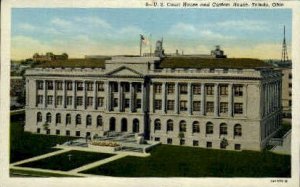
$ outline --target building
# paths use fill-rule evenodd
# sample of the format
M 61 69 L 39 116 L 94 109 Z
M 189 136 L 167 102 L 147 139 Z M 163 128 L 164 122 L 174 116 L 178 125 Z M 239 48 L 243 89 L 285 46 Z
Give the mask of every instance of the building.
M 262 150 L 281 124 L 281 73 L 272 69 L 268 64 L 256 59 L 206 58 L 178 56 L 160 57 L 149 57 L 115 56 L 117 57 L 94 59 L 69 59 L 63 63 L 43 63 L 32 69 L 26 71 L 26 121 L 25 130 L 30 132 L 55 135 L 84 137 L 98 135 L 103 136 L 108 132 L 141 133 L 148 139 L 168 144 L 232 150 Z

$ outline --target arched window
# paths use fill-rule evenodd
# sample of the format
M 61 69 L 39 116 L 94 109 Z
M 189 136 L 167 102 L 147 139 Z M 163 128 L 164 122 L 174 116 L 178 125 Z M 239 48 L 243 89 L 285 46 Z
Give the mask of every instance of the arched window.
M 138 133 L 139 131 L 139 120 L 138 119 L 134 119 L 133 122 L 133 131 L 134 133 Z
M 172 121 L 171 119 L 167 121 L 167 133 L 169 131 L 173 131 L 173 119 Z
M 51 117 L 52 119 L 51 113 L 47 113 L 46 116 L 46 121 L 47 123 L 51 123 Z
M 234 127 L 234 136 L 241 136 L 242 134 L 242 128 L 240 124 L 236 124 Z
M 61 122 L 61 115 L 62 114 L 58 113 L 56 115 L 56 124 L 60 124 Z
M 154 130 L 161 130 L 161 124 L 160 119 L 156 119 L 154 122 Z
M 206 127 L 206 134 L 213 134 L 213 124 L 211 122 L 207 122 Z
M 227 135 L 227 124 L 226 123 L 222 123 L 221 125 L 220 123 L 220 135 Z
M 76 125 L 81 124 L 81 116 L 82 115 L 78 114 L 76 116 Z
M 126 118 L 122 118 L 121 123 L 121 132 L 126 132 L 127 130 L 127 119 Z
M 43 113 L 39 112 L 37 114 L 37 122 L 42 122 L 42 114 Z
M 72 115 L 68 114 L 66 116 L 66 125 L 71 124 L 71 116 Z
M 97 117 L 97 127 L 104 125 L 103 124 L 102 117 L 103 116 L 99 115 Z
M 194 121 L 193 124 L 193 133 L 200 133 L 200 126 L 198 121 Z
M 181 122 L 180 120 L 179 127 L 179 131 L 182 132 L 186 132 L 186 121 L 182 120 Z
M 92 119 L 91 115 L 87 115 L 86 120 L 86 126 L 88 126 L 92 125 Z
M 111 131 L 115 131 L 115 121 L 116 121 L 114 117 L 113 117 L 111 118 L 110 119 L 110 126 L 109 130 Z

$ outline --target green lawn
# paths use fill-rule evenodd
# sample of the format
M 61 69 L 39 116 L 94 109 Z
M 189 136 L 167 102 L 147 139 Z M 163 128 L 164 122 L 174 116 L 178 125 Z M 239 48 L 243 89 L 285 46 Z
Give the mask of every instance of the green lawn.
M 290 171 L 291 167 L 290 156 L 279 155 L 268 152 L 263 152 L 245 151 L 239 152 L 231 151 L 213 150 L 197 148 L 165 145 L 161 145 L 151 150 L 151 156 L 146 158 L 126 157 L 104 165 L 83 172 L 83 173 L 124 177 L 290 177 L 291 175 Z
M 68 152 L 50 157 L 40 160 L 23 164 L 17 166 L 26 167 L 38 168 L 56 170 L 64 171 L 68 171 L 93 162 L 107 158 L 113 156 L 113 154 L 99 153 L 86 152 L 78 151 L 70 151 Z M 68 156 L 71 155 L 71 157 Z

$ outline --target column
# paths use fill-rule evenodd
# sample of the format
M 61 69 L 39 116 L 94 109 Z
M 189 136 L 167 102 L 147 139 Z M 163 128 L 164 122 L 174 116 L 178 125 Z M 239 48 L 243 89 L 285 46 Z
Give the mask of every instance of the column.
M 44 95 L 44 101 L 43 99 L 44 108 L 48 107 L 47 106 L 47 87 L 46 82 L 44 79 L 43 81 Z
M 97 108 L 97 94 L 98 88 L 97 81 L 94 81 L 94 93 L 93 106 L 96 111 Z
M 72 102 L 73 107 L 71 108 L 76 109 L 76 94 L 77 90 L 76 86 L 76 82 L 74 79 L 72 83 L 73 93 L 73 104 Z
M 56 108 L 56 81 L 53 81 L 53 108 Z
M 130 82 L 130 106 L 131 112 L 134 112 L 134 107 L 135 109 L 134 104 L 134 92 L 135 92 L 132 82 Z
M 149 83 L 150 85 L 150 94 L 149 98 L 150 96 L 149 107 L 149 111 L 154 113 L 154 99 L 155 101 L 154 94 L 154 88 L 153 83 Z
M 146 93 L 144 89 L 145 89 L 144 86 L 144 82 L 141 82 L 141 111 L 144 112 L 145 110 L 145 106 L 144 102 L 145 100 L 145 95 L 144 94 Z
M 118 104 L 119 112 L 123 111 L 122 110 L 122 89 L 121 82 L 118 82 L 118 95 L 119 93 Z
M 192 89 L 192 85 L 189 81 L 188 86 L 188 114 L 191 115 L 192 113 L 192 95 L 193 97 Z
M 201 114 L 204 115 L 205 115 L 205 101 L 206 103 L 205 98 L 206 93 L 205 90 L 205 85 L 203 82 L 201 85 Z
M 219 84 L 217 83 L 215 83 L 214 88 L 214 116 L 217 117 L 219 116 Z
M 86 94 L 86 81 L 83 81 L 83 108 L 86 109 L 87 108 L 86 105 L 86 99 L 87 101 Z
M 179 85 L 177 81 L 175 84 L 175 113 L 178 114 L 179 112 Z
M 166 82 L 163 82 L 162 85 L 162 111 L 165 115 L 166 111 L 166 98 L 167 100 L 166 95 Z
M 106 96 L 105 95 L 106 103 L 106 109 L 107 111 L 111 111 L 111 89 L 110 82 L 108 81 L 105 82 L 105 86 Z
M 231 82 L 228 86 L 228 117 L 232 117 L 233 115 L 233 85 Z
M 264 103 L 263 102 L 264 110 L 264 116 L 268 115 L 267 114 L 267 91 L 266 84 L 263 84 L 264 99 L 263 101 Z
M 63 103 L 63 108 L 66 108 L 66 80 L 63 80 L 63 95 L 62 102 L 63 102 L 62 105 Z
M 245 116 L 246 118 L 247 114 L 247 99 L 248 91 L 247 93 L 248 84 L 245 84 L 243 87 L 243 116 Z

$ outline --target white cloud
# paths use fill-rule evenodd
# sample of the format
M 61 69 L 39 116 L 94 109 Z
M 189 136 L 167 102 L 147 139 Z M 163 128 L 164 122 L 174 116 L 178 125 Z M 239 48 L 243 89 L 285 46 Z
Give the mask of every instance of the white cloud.
M 72 22 L 69 21 L 64 19 L 59 18 L 55 18 L 51 20 L 52 21 L 50 22 L 56 26 L 63 27 L 63 28 L 67 27 L 71 27 L 72 26 Z
M 107 29 L 110 29 L 111 27 L 111 26 L 107 21 L 102 19 L 98 17 L 76 17 L 74 20 L 78 22 L 84 23 L 87 24 L 91 24 L 91 25 Z
M 191 24 L 181 23 L 181 22 L 176 24 L 172 26 L 171 25 L 170 32 L 177 34 L 175 33 L 190 32 L 196 32 L 197 30 L 195 26 Z
M 24 31 L 32 31 L 36 30 L 36 27 L 28 23 L 22 23 L 18 26 L 19 28 L 20 29 Z
M 266 30 L 268 29 L 265 22 L 261 21 L 253 20 L 232 20 L 228 21 L 220 22 L 216 23 L 217 26 L 219 26 L 232 29 L 241 30 L 248 30 L 252 31 L 257 30 L 258 31 Z

